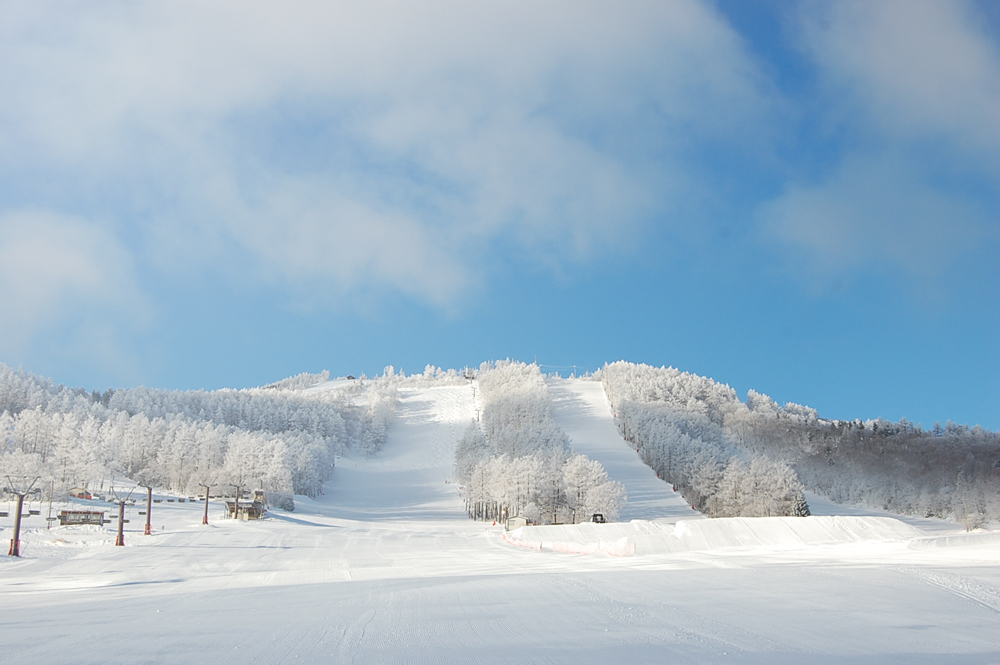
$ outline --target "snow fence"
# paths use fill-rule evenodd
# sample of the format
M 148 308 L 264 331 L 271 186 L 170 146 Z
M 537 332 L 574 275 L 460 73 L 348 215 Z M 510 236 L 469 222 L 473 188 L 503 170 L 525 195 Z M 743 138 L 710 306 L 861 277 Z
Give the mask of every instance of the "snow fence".
M 675 524 L 641 520 L 625 523 L 530 526 L 517 529 L 503 535 L 504 542 L 529 549 L 588 554 L 602 552 L 616 556 L 629 556 L 640 554 L 676 553 L 738 548 L 743 549 L 795 549 L 805 547 L 875 541 L 898 541 L 926 537 L 925 532 L 890 517 L 845 516 L 817 516 L 810 517 L 723 518 L 717 519 L 683 520 Z

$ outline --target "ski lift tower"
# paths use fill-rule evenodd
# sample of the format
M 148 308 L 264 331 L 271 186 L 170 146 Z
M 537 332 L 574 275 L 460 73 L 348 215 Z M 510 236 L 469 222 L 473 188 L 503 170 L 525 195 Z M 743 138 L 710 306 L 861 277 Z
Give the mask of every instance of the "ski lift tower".
M 119 505 L 118 524 L 115 546 L 124 546 L 124 522 L 125 506 L 132 494 L 135 488 L 130 489 L 127 494 L 122 494 L 112 487 L 111 491 Z
M 209 504 L 210 492 L 211 486 L 215 484 L 216 480 L 214 479 L 207 484 L 201 484 L 200 486 L 205 488 L 205 493 L 204 497 L 205 503 L 205 507 L 202 525 L 209 525 Z
M 151 535 L 151 517 L 152 495 L 152 484 L 144 486 L 147 491 L 147 502 L 146 521 L 144 529 L 144 535 Z
M 34 485 L 38 481 L 38 476 L 33 477 L 29 476 L 13 476 L 7 475 L 6 477 L 8 484 L 6 491 L 16 495 L 17 499 L 17 504 L 14 525 L 14 532 L 9 551 L 9 556 L 20 557 L 20 528 L 24 499 L 26 495 L 30 493 Z

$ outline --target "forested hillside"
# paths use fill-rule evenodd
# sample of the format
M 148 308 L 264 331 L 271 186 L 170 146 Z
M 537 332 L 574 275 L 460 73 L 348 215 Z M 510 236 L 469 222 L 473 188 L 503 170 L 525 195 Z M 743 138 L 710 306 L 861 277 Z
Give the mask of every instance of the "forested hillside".
M 971 526 L 1000 518 L 1000 435 L 981 428 L 949 424 L 929 431 L 906 421 L 840 421 L 821 418 L 813 409 L 792 403 L 781 406 L 768 397 L 751 390 L 743 403 L 729 386 L 672 368 L 658 368 L 621 361 L 607 365 L 595 375 L 602 381 L 624 438 L 635 445 L 646 462 L 681 491 L 693 505 L 713 515 L 795 514 L 801 486 L 838 502 L 911 514 L 959 519 Z
M 285 495 L 284 504 L 289 506 L 291 493 L 316 496 L 333 470 L 336 455 L 351 446 L 370 454 L 382 445 L 395 408 L 398 378 L 390 373 L 376 380 L 352 382 L 333 391 L 307 392 L 300 390 L 328 379 L 328 374 L 301 375 L 265 388 L 207 391 L 170 391 L 141 388 L 89 392 L 54 385 L 51 381 L 0 364 L 0 432 L 5 472 L 38 475 L 42 486 L 61 492 L 74 486 L 101 488 L 115 476 L 180 492 L 195 492 L 202 483 L 251 485 L 268 490 L 273 498 Z
M 616 517 L 626 498 L 622 485 L 610 480 L 601 464 L 582 455 L 572 455 L 568 439 L 551 416 L 551 402 L 546 384 L 538 366 L 508 361 L 482 364 L 476 378 L 480 412 L 479 420 L 470 425 L 456 451 L 455 478 L 461 485 L 470 517 L 488 520 L 520 515 L 539 523 L 559 523 L 586 520 L 594 513 L 601 513 L 611 519 Z
M 55 385 L 46 379 L 0 364 L 0 438 L 3 472 L 37 475 L 43 487 L 59 493 L 76 486 L 100 489 L 121 478 L 189 494 L 205 483 L 254 485 L 290 507 L 292 494 L 317 495 L 330 477 L 337 456 L 352 448 L 364 456 L 378 453 L 394 416 L 398 389 L 471 384 L 477 392 L 479 419 L 468 428 L 456 452 L 455 473 L 471 516 L 482 520 L 520 513 L 540 522 L 568 522 L 601 512 L 613 517 L 624 500 L 622 487 L 609 481 L 601 464 L 571 452 L 570 443 L 551 416 L 549 392 L 538 366 L 503 360 L 463 372 L 427 367 L 424 373 L 408 377 L 388 367 L 382 377 L 328 383 L 329 374 L 303 374 L 257 389 L 201 391 L 174 391 L 139 388 L 88 392 Z M 621 434 L 664 481 L 676 486 L 692 506 L 712 516 L 808 515 L 803 489 L 839 502 L 909 514 L 953 518 L 972 526 L 1000 518 L 1000 435 L 985 429 L 948 423 L 928 430 L 909 422 L 828 420 L 810 408 L 791 403 L 782 406 L 752 389 L 743 402 L 728 385 L 678 370 L 616 361 L 598 371 Z

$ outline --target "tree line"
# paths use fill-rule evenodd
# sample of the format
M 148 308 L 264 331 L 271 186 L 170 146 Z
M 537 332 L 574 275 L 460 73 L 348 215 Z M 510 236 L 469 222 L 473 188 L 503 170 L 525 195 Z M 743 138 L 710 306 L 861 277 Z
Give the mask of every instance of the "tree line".
M 814 409 L 793 403 L 779 405 L 766 395 L 750 390 L 744 403 L 728 385 L 674 369 L 622 362 L 608 364 L 595 375 L 604 385 L 622 436 L 636 446 L 645 461 L 663 478 L 677 487 L 693 506 L 713 515 L 794 514 L 805 512 L 799 498 L 803 488 L 837 502 L 909 514 L 956 519 L 972 527 L 1000 518 L 1000 434 L 981 428 L 950 423 L 928 430 L 907 421 L 866 420 L 843 421 L 820 418 Z
M 203 484 L 252 486 L 267 490 L 272 498 L 290 509 L 292 494 L 318 495 L 333 472 L 336 456 L 351 447 L 370 455 L 382 446 L 395 411 L 399 378 L 388 369 L 385 377 L 348 383 L 338 390 L 307 392 L 301 390 L 326 380 L 329 374 L 301 375 L 266 388 L 206 391 L 175 391 L 140 388 L 88 392 L 55 385 L 49 380 L 0 364 L 0 462 L 7 473 L 39 475 L 45 484 L 60 493 L 72 487 L 99 488 L 116 476 L 182 493 L 194 493 Z

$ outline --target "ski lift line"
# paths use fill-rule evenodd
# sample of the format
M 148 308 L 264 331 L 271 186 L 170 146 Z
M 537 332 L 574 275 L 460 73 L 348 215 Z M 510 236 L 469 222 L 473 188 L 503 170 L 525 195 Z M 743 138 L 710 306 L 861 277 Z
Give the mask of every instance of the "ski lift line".
M 535 363 L 537 367 L 542 370 L 572 370 L 575 376 L 581 372 L 587 373 L 591 371 L 586 365 L 555 365 L 539 364 Z

